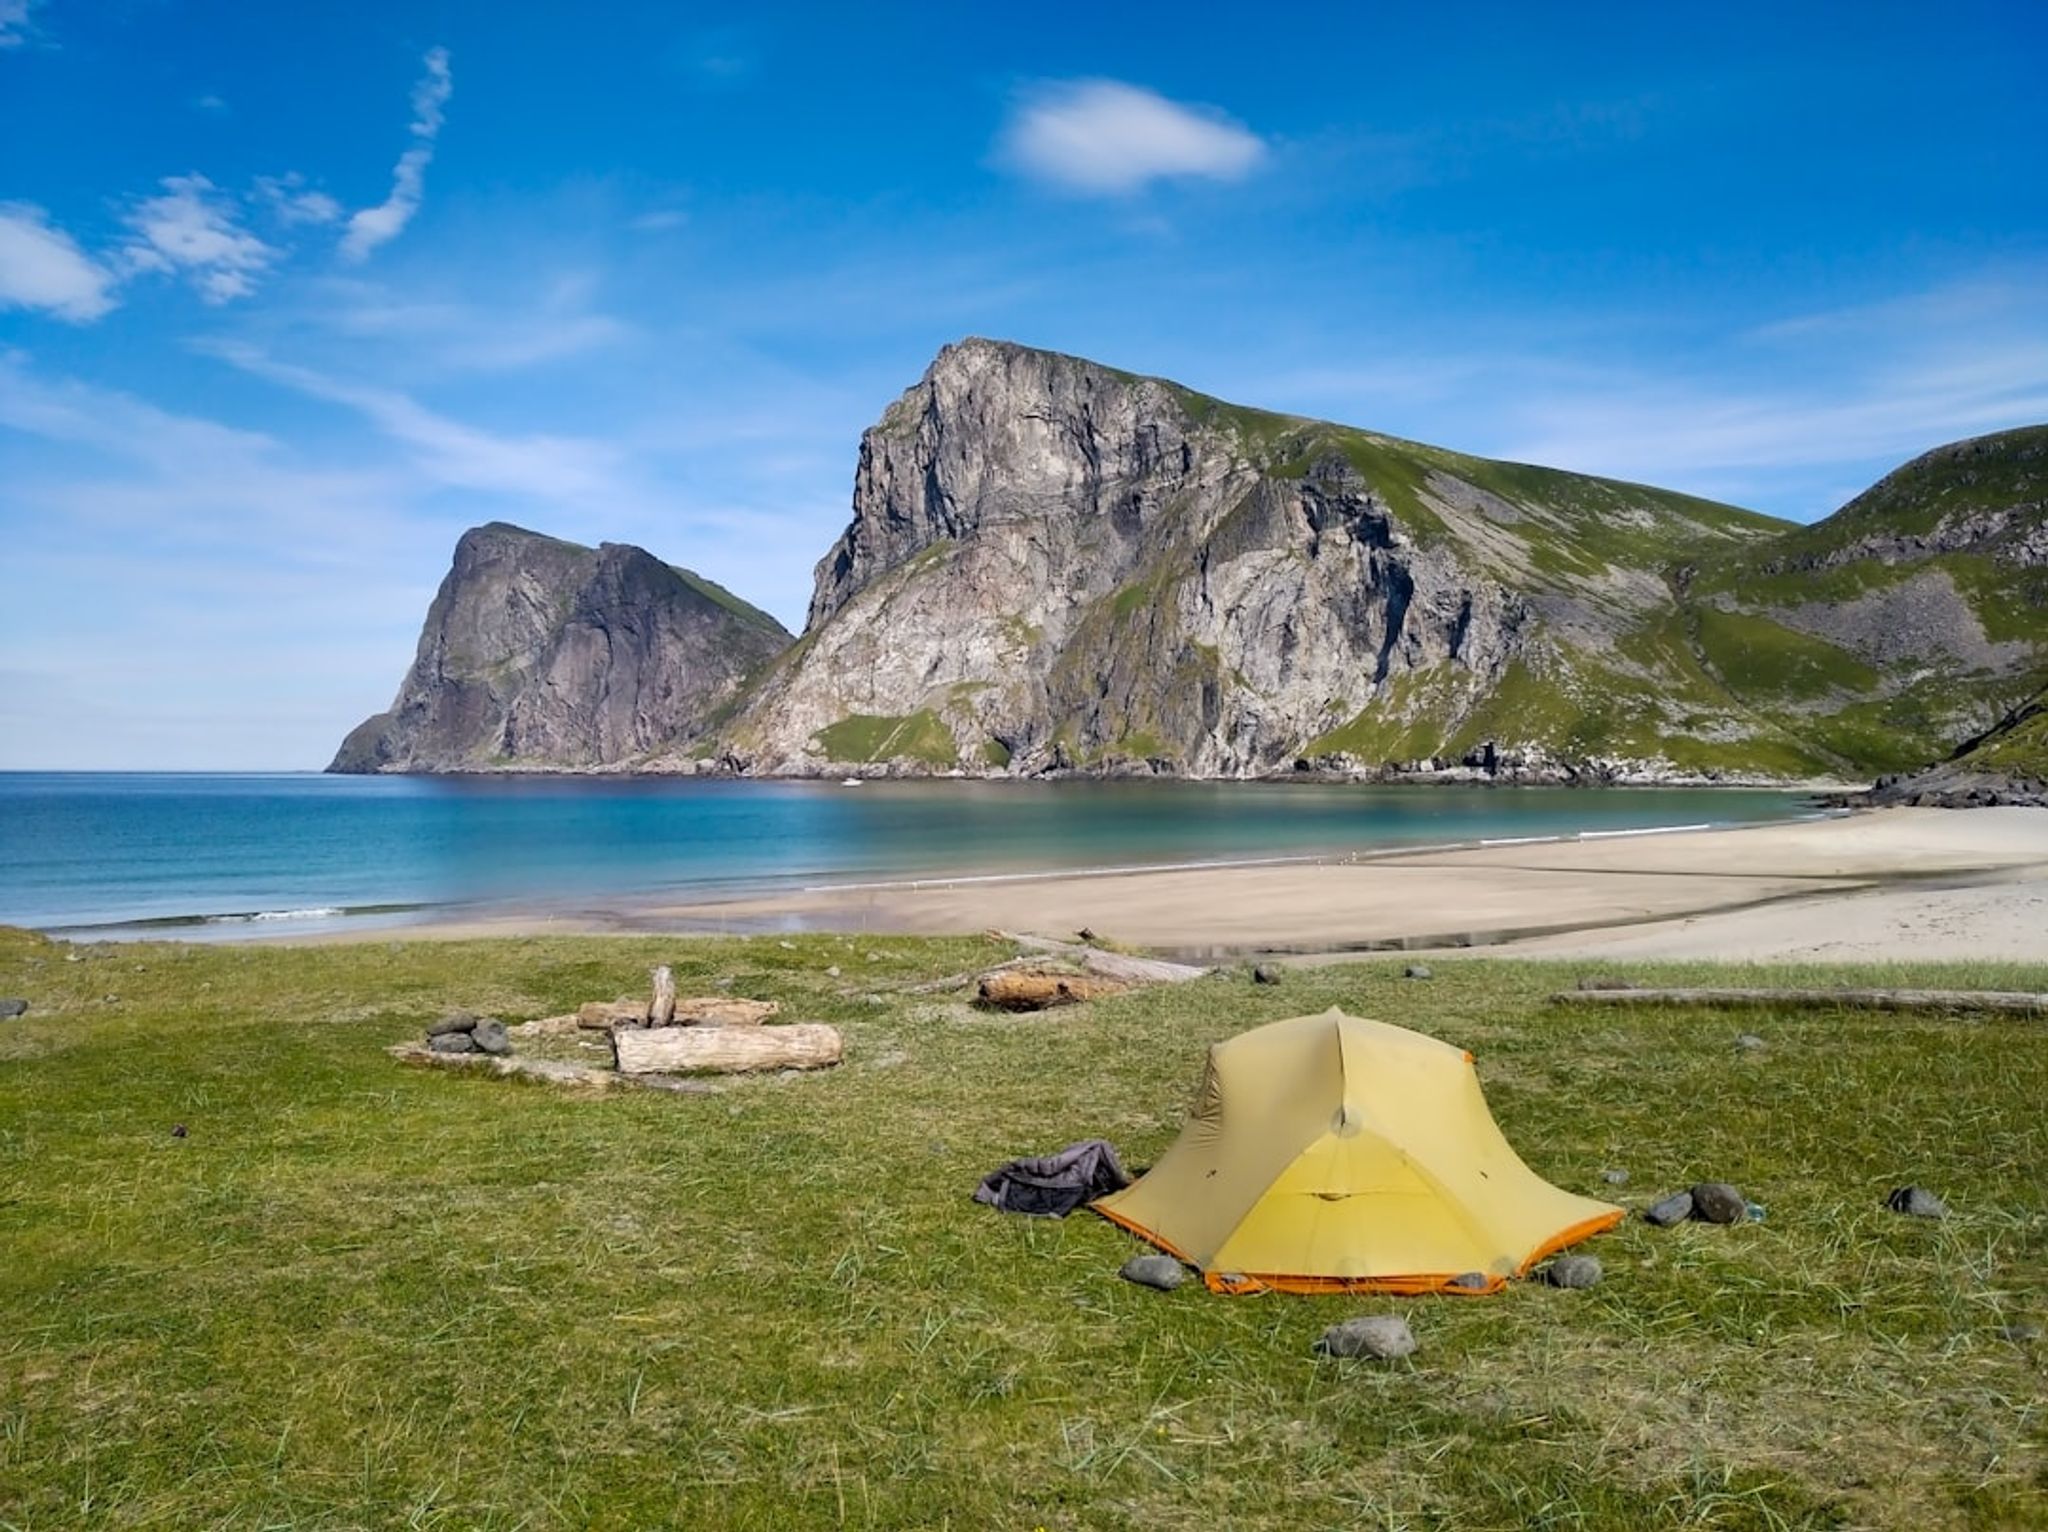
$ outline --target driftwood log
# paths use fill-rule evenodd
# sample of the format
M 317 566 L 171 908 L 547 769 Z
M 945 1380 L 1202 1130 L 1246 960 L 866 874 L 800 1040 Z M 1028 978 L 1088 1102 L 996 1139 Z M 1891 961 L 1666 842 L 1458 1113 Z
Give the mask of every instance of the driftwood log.
M 681 999 L 675 1003 L 674 1025 L 697 1027 L 730 1027 L 757 1026 L 780 1011 L 780 1003 L 729 996 L 706 996 Z
M 621 1029 L 614 1035 L 619 1072 L 629 1075 L 660 1073 L 733 1073 L 765 1070 L 821 1068 L 839 1063 L 843 1055 L 843 1041 L 837 1029 L 823 1024 L 798 1024 L 774 1027 L 671 1027 L 655 1029 Z
M 977 1000 L 981 1004 L 1013 1011 L 1036 1011 L 1126 993 L 1132 986 L 1124 981 L 1096 975 L 1055 972 L 1042 969 L 1008 968 L 983 975 L 977 987 Z
M 673 974 L 669 965 L 659 965 L 652 970 L 652 1000 L 649 1012 L 649 1023 L 656 1027 L 669 1025 L 675 1018 L 677 1001 Z
M 451 1054 L 435 1053 L 418 1044 L 400 1044 L 388 1051 L 401 1062 L 420 1067 L 477 1070 L 500 1076 L 525 1077 L 560 1086 L 603 1091 L 624 1087 L 694 1094 L 709 1093 L 719 1088 L 709 1082 L 653 1076 L 631 1076 L 608 1069 L 599 1069 L 566 1062 L 511 1056 L 495 1056 L 479 1053 Z
M 580 1018 L 575 1012 L 563 1015 L 542 1018 L 506 1027 L 508 1037 L 519 1040 L 562 1035 L 575 1032 L 581 1028 Z
M 1205 976 L 1211 969 L 1157 959 L 1144 958 L 1028 935 L 997 931 L 998 938 L 1032 950 L 1053 955 L 1094 973 L 1135 985 L 1185 982 Z
M 647 1000 L 622 998 L 613 1002 L 592 1001 L 584 1003 L 578 1011 L 579 1026 L 592 1030 L 605 1030 L 618 1026 L 638 1027 L 646 1025 L 649 1017 L 649 1006 Z
M 1847 1009 L 1894 1012 L 1907 1011 L 2025 1015 L 2048 1015 L 2048 993 L 1912 989 L 1845 989 L 1817 990 L 1721 988 L 1638 989 L 1570 991 L 1552 995 L 1551 1003 L 1614 1006 L 1691 1006 L 1719 1008 Z

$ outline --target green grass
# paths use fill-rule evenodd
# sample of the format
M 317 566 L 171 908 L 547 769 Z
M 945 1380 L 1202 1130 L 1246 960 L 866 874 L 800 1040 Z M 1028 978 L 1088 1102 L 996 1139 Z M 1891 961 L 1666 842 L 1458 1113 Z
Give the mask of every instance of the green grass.
M 1534 964 L 1440 961 L 1434 983 L 1404 983 L 1398 961 L 1292 971 L 1276 989 L 1231 974 L 1039 1018 L 990 1017 L 905 986 L 1007 953 L 992 943 L 865 938 L 404 941 L 318 948 L 62 947 L 0 934 L 0 989 L 35 1006 L 0 1032 L 0 1524 L 11 1527 L 436 1527 L 1597 1528 L 2027 1527 L 2048 1524 L 2041 1352 L 2000 1339 L 1998 1327 L 2048 1313 L 2048 1040 L 2037 1023 L 1814 1014 L 1621 1013 L 1543 1003 L 1578 970 Z M 1173 1139 L 1213 1040 L 1335 1002 L 1470 1046 L 1503 1129 L 1539 1172 L 1598 1194 L 1602 1167 L 1627 1168 L 1626 1202 L 1718 1175 L 1769 1207 L 1765 1223 L 1655 1231 L 1635 1220 L 1591 1243 L 1609 1275 L 1586 1294 L 1519 1286 L 1490 1301 L 1156 1295 L 1115 1278 L 1135 1243 L 1100 1219 L 1011 1220 L 970 1203 L 978 1176 L 1008 1156 L 1102 1133 L 1142 1165 Z M 381 1050 L 458 1003 L 518 1020 L 640 987 L 651 962 L 673 962 L 685 992 L 720 981 L 846 1029 L 849 1062 L 824 1075 L 740 1082 L 708 1097 L 591 1097 L 397 1066 Z M 1325 1324 L 1361 1310 L 1407 1314 L 1423 1349 L 1393 1367 L 1316 1361 L 1309 1345 Z M 2048 988 L 2048 968 L 1857 969 L 1857 979 Z M 1906 1180 L 1936 1189 L 1955 1215 L 1932 1225 L 1883 1212 L 1883 1193 Z M 1817 973 L 1669 967 L 1660 976 L 1798 982 Z
M 671 569 L 691 589 L 730 614 L 755 627 L 778 636 L 786 643 L 793 638 L 773 616 L 747 602 L 719 584 L 686 568 L 671 565 Z
M 937 714 L 928 709 L 908 715 L 850 715 L 818 731 L 813 742 L 833 762 L 866 764 L 903 759 L 945 769 L 958 765 L 958 752 L 952 734 Z
M 1873 690 L 1879 683 L 1877 673 L 1849 652 L 1823 640 L 1793 630 L 1762 616 L 1702 606 L 1696 612 L 1696 632 L 1701 654 L 1733 691 L 1747 698 L 1810 700 Z

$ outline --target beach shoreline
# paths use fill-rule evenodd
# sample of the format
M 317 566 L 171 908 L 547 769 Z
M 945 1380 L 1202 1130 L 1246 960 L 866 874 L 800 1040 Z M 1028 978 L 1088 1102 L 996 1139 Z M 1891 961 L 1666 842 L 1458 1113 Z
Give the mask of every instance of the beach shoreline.
M 1838 961 L 1991 960 L 2048 962 L 2048 809 L 1877 809 L 1742 826 L 1679 826 L 1352 853 L 838 883 L 729 900 L 587 902 L 579 907 L 529 908 L 358 929 L 248 934 L 263 943 L 451 939 L 548 934 L 734 935 L 823 930 L 879 935 L 954 935 L 997 929 L 1066 936 L 1084 928 L 1135 947 L 1213 960 L 1269 955 L 1308 962 L 1388 952 L 1514 956 Z

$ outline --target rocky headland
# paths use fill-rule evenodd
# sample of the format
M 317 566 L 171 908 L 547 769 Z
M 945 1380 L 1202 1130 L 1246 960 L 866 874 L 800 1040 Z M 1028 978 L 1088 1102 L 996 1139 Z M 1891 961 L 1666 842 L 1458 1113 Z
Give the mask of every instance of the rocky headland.
M 1656 488 L 1481 458 L 1347 427 L 1231 405 L 1167 382 L 1008 343 L 972 339 L 949 347 L 861 440 L 849 525 L 819 564 L 802 637 L 704 580 L 621 544 L 588 550 L 496 523 L 464 535 L 394 707 L 351 733 L 332 769 L 353 771 L 662 770 L 784 775 L 1152 775 L 1579 782 L 1767 782 L 1909 771 L 1993 732 L 2048 678 L 2048 427 L 1939 447 L 1810 528 Z

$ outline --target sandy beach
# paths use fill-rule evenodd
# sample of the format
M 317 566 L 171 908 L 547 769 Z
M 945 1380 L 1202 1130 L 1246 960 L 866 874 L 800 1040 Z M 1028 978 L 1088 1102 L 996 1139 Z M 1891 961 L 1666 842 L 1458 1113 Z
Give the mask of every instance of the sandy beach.
M 947 935 L 995 928 L 1064 935 L 1085 927 L 1114 940 L 1176 953 L 1325 955 L 1379 950 L 1466 951 L 1506 956 L 1721 959 L 1733 961 L 2048 960 L 2048 810 L 2016 809 L 1896 809 L 1737 829 L 1603 836 L 1310 861 L 846 885 L 728 902 L 662 905 L 600 912 L 535 914 L 414 928 L 410 935 L 471 936 L 592 930 L 692 933 L 806 929 Z

